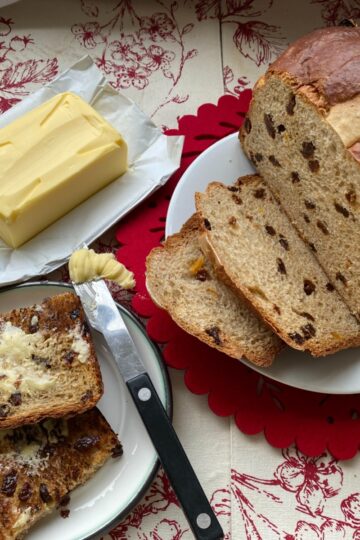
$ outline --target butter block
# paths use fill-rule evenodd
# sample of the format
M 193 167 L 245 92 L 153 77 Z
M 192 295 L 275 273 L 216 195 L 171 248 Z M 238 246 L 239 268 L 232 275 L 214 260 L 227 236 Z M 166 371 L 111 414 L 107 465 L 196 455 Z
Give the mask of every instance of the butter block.
M 124 173 L 127 168 L 127 145 L 120 134 L 88 104 L 75 94 L 69 93 L 61 93 L 27 114 L 0 130 L 0 237 L 10 246 L 16 248 L 28 240 Z

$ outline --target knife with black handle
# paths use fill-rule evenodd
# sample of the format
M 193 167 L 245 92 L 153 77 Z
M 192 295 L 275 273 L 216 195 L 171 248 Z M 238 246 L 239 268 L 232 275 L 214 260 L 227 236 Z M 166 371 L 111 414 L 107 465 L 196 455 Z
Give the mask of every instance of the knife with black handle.
M 104 281 L 98 280 L 73 285 L 77 294 L 80 298 L 86 315 L 91 326 L 102 333 L 135 404 L 160 459 L 162 465 L 169 479 L 194 535 L 197 540 L 218 540 L 224 537 L 223 531 L 211 507 L 172 425 L 170 420 L 147 373 L 121 315 Z

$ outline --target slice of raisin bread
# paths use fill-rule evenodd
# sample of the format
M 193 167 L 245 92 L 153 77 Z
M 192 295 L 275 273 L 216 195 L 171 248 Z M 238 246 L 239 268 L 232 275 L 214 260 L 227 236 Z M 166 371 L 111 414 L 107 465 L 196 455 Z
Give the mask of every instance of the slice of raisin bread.
M 67 420 L 61 419 L 43 421 L 39 424 L 0 431 L 0 540 L 20 540 L 30 527 L 55 509 L 69 492 L 89 479 L 106 461 L 110 456 L 117 457 L 122 454 L 122 447 L 117 437 L 99 411 L 95 408 L 82 414 Z
M 293 43 L 269 68 L 265 75 L 256 83 L 250 108 L 241 130 L 241 140 L 245 151 L 278 199 L 303 238 L 308 242 L 331 281 L 356 316 L 360 317 L 360 70 L 359 66 L 360 44 L 360 28 L 342 27 L 330 27 L 317 30 Z
M 154 302 L 169 313 L 173 320 L 183 329 L 207 344 L 237 359 L 244 357 L 256 364 L 264 366 L 270 365 L 276 355 L 282 347 L 282 343 L 273 333 L 244 302 L 241 298 L 224 283 L 218 279 L 212 266 L 203 253 L 200 247 L 200 229 L 198 217 L 194 215 L 183 227 L 179 233 L 168 238 L 162 247 L 153 249 L 146 260 L 146 280 L 147 288 Z
M 216 258 L 218 266 L 233 284 L 251 303 L 265 320 L 284 341 L 294 348 L 308 351 L 315 356 L 326 355 L 348 347 L 360 346 L 360 326 L 328 279 L 306 244 L 302 241 L 261 177 L 254 175 L 239 179 L 234 186 L 225 186 L 219 183 L 211 183 L 204 194 L 196 194 L 196 206 L 202 221 L 208 244 Z
M 92 341 L 81 304 L 77 296 L 69 292 L 45 299 L 42 304 L 16 309 L 7 313 L 0 314 L 0 428 L 14 427 L 27 423 L 34 423 L 46 417 L 58 417 L 82 412 L 94 406 L 103 394 L 103 387 L 100 370 Z

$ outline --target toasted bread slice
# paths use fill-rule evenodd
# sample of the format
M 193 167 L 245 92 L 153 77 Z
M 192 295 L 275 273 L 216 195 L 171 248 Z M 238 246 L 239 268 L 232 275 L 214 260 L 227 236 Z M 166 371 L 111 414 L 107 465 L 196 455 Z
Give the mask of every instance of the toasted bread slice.
M 345 348 L 360 346 L 360 325 L 340 297 L 313 255 L 310 248 L 300 237 L 260 176 L 254 175 L 241 178 L 233 187 L 214 182 L 208 186 L 205 194 L 196 193 L 196 203 L 208 244 L 219 266 L 236 289 L 245 296 L 263 318 L 285 342 L 294 348 L 308 351 L 315 356 L 323 356 Z
M 42 304 L 17 309 L 0 315 L 0 429 L 36 422 L 47 417 L 58 417 L 82 412 L 93 407 L 104 393 L 100 370 L 92 341 L 85 319 L 83 309 L 77 296 L 69 292 L 45 299 Z
M 122 456 L 122 447 L 117 437 L 98 409 L 95 408 L 70 419 L 45 420 L 38 424 L 0 431 L 0 540 L 19 540 L 32 525 L 55 509 L 69 492 L 89 479 L 106 461 L 110 456 L 117 457 Z
M 198 218 L 195 214 L 183 227 L 179 233 L 168 238 L 162 247 L 153 249 L 147 259 L 146 283 L 149 293 L 156 304 L 167 311 L 175 322 L 187 332 L 209 345 L 228 355 L 238 359 L 244 357 L 259 365 L 270 365 L 283 344 L 246 304 L 243 300 L 218 278 L 212 266 L 201 249 L 200 226 Z

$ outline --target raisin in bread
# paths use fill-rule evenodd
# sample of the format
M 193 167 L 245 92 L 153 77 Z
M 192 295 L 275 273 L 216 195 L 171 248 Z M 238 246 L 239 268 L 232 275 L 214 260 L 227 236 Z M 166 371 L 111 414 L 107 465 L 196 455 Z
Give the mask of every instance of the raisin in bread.
M 122 447 L 109 425 L 96 408 L 68 420 L 60 419 L 43 421 L 39 424 L 0 431 L 0 540 L 20 540 L 30 527 L 55 509 L 69 492 L 89 479 L 106 461 L 110 456 L 117 457 L 122 454 Z
M 245 119 L 240 134 L 243 148 L 278 199 L 301 235 L 308 243 L 333 284 L 356 316 L 360 317 L 360 69 L 360 28 L 344 27 L 332 27 L 317 30 L 297 40 L 271 65 L 266 73 L 256 84 L 248 115 Z
M 308 247 L 300 238 L 286 215 L 272 195 L 269 189 L 258 175 L 241 178 L 234 186 L 225 186 L 219 183 L 211 183 L 204 194 L 196 193 L 196 206 L 206 232 L 206 240 L 217 261 L 217 265 L 238 290 L 247 298 L 264 319 L 284 341 L 294 348 L 308 351 L 315 356 L 326 355 L 348 347 L 360 346 L 360 325 L 329 281 Z
M 85 319 L 83 309 L 77 296 L 69 292 L 45 299 L 42 304 L 17 309 L 0 315 L 0 429 L 7 427 L 14 427 L 27 423 L 34 423 L 45 417 L 58 417 L 82 412 L 94 406 L 100 398 L 103 392 L 101 375 L 93 344 Z
M 168 238 L 162 247 L 153 249 L 146 260 L 146 282 L 149 293 L 156 304 L 167 311 L 175 322 L 183 329 L 207 344 L 235 358 L 245 357 L 258 365 L 270 365 L 276 355 L 282 347 L 282 343 L 273 333 L 244 302 L 241 298 L 224 283 L 218 279 L 211 264 L 204 255 L 200 247 L 200 223 L 195 214 L 183 227 L 179 233 Z

